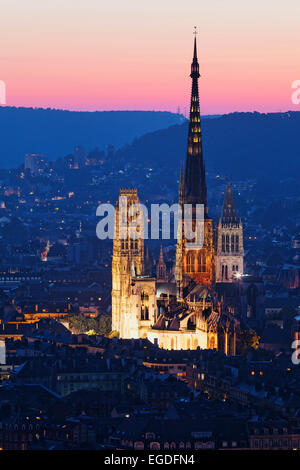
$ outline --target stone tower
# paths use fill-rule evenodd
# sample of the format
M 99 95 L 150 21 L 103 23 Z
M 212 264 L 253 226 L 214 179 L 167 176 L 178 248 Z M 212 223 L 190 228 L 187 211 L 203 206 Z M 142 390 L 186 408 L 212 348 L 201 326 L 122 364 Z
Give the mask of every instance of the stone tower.
M 161 244 L 160 251 L 160 256 L 156 266 L 156 276 L 157 280 L 162 280 L 166 281 L 168 279 L 167 272 L 166 263 L 165 265 L 163 254 L 162 246 Z
M 130 209 L 132 205 L 140 205 L 136 189 L 121 189 L 119 198 L 116 205 L 115 220 L 115 228 L 113 244 L 112 275 L 112 330 L 118 332 L 120 337 L 126 339 L 145 337 L 149 328 L 153 325 L 156 319 L 156 310 L 155 279 L 149 277 L 144 275 L 144 241 L 142 235 L 133 240 L 130 230 L 130 224 L 134 217 L 130 215 Z
M 202 134 L 201 130 L 199 96 L 198 90 L 199 66 L 197 55 L 197 45 L 195 36 L 194 47 L 194 53 L 191 68 L 192 87 L 188 136 L 187 155 L 185 169 L 181 168 L 179 191 L 179 203 L 184 214 L 183 207 L 187 205 L 191 206 L 191 226 L 193 231 L 196 232 L 196 206 L 202 205 L 204 212 L 204 222 L 201 229 L 203 234 L 203 242 L 201 247 L 195 245 L 195 249 L 190 246 L 193 241 L 198 242 L 197 235 L 194 240 L 191 240 L 188 247 L 184 231 L 184 218 L 178 234 L 176 256 L 176 274 L 177 292 L 178 300 L 183 298 L 189 285 L 198 284 L 210 286 L 213 280 L 213 257 L 214 253 L 213 240 L 213 231 L 212 220 L 208 215 L 205 169 L 202 147 Z
M 225 194 L 221 217 L 216 228 L 216 255 L 215 259 L 216 273 L 216 282 L 233 282 L 234 278 L 243 274 L 243 257 L 244 253 L 243 246 L 243 229 L 241 219 L 238 218 L 235 206 L 232 189 L 232 184 L 226 186 Z

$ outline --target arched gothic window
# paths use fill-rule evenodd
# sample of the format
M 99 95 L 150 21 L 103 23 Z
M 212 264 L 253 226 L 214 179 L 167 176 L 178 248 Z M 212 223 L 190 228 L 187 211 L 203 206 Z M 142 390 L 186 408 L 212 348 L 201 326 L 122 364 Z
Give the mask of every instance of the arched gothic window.
M 235 242 L 234 244 L 235 240 L 235 237 L 232 233 L 231 238 L 231 252 L 234 252 L 235 250 Z
M 149 307 L 147 306 L 142 306 L 141 309 L 141 320 L 149 320 Z
M 235 237 L 235 251 L 238 252 L 239 252 L 239 237 L 237 234 Z
M 143 301 L 147 301 L 149 300 L 149 296 L 148 293 L 143 292 L 145 291 L 142 291 L 141 296 L 141 300 Z
M 230 251 L 229 240 L 229 236 L 230 235 L 226 234 L 226 252 L 229 252 Z
M 222 238 L 222 252 L 225 252 L 225 236 L 223 233 Z
M 201 250 L 198 254 L 198 272 L 206 272 L 206 265 L 205 252 Z
M 193 253 L 189 251 L 187 255 L 187 271 L 188 273 L 192 273 L 195 272 L 195 262 L 194 255 Z

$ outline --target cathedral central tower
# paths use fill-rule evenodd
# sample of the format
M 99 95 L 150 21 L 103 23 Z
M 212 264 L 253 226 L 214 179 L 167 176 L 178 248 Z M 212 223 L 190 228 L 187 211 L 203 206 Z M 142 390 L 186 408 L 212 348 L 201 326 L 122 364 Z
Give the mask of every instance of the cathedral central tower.
M 201 248 L 195 245 L 195 249 L 188 247 L 184 232 L 184 219 L 182 223 L 181 237 L 178 235 L 176 255 L 176 272 L 177 292 L 178 300 L 185 297 L 189 285 L 199 284 L 207 286 L 211 286 L 213 279 L 213 257 L 214 253 L 213 242 L 213 232 L 212 219 L 208 216 L 206 180 L 202 144 L 202 135 L 200 115 L 200 110 L 198 86 L 198 80 L 200 76 L 197 54 L 197 45 L 195 36 L 193 60 L 191 66 L 192 89 L 191 96 L 188 138 L 187 153 L 185 170 L 181 169 L 179 192 L 179 203 L 184 214 L 184 205 L 190 204 L 192 208 L 192 225 L 193 231 L 196 231 L 196 205 L 202 205 L 204 210 L 204 224 L 202 225 L 203 235 L 203 244 Z

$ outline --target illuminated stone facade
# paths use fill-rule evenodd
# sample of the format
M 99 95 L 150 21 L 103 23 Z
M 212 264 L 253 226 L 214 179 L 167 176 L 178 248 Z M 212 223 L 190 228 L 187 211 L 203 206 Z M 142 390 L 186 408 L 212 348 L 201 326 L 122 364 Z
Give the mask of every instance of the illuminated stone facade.
M 120 197 L 127 197 L 127 226 L 125 229 L 125 234 L 120 235 L 120 215 L 119 198 L 116 206 L 115 231 L 113 245 L 112 274 L 112 330 L 119 332 L 120 338 L 135 338 L 146 337 L 147 329 L 156 321 L 156 310 L 155 279 L 150 277 L 144 276 L 144 241 L 141 236 L 135 240 L 131 239 L 129 231 L 130 215 L 130 206 L 139 204 L 139 201 L 136 189 L 120 189 Z
M 220 254 L 219 242 L 222 238 L 225 225 L 219 223 L 214 240 L 213 222 L 208 213 L 205 170 L 202 149 L 202 141 L 198 89 L 199 68 L 195 39 L 193 60 L 191 68 L 192 88 L 187 153 L 185 168 L 181 167 L 179 190 L 179 203 L 182 208 L 187 203 L 191 208 L 191 226 L 195 233 L 199 222 L 196 216 L 198 204 L 203 208 L 203 243 L 190 247 L 184 232 L 184 222 L 178 226 L 179 233 L 176 250 L 175 278 L 168 275 L 161 247 L 159 260 L 156 267 L 156 278 L 152 277 L 149 265 L 149 256 L 144 257 L 144 241 L 141 237 L 132 241 L 127 224 L 121 235 L 118 223 L 120 211 L 119 200 L 116 207 L 116 223 L 113 247 L 112 274 L 112 329 L 119 333 L 120 338 L 147 338 L 161 348 L 170 349 L 218 349 L 227 354 L 235 354 L 235 340 L 238 323 L 234 315 L 234 309 L 220 301 L 216 289 L 216 274 L 219 281 L 219 264 L 225 256 L 227 265 L 231 263 L 238 266 L 238 272 L 243 273 L 243 248 L 241 223 L 226 225 L 226 230 L 234 235 L 234 242 L 238 244 L 238 249 L 234 252 Z M 126 196 L 127 202 L 126 212 L 130 213 L 131 204 L 139 204 L 137 189 L 121 189 L 120 196 Z M 129 224 L 131 219 L 129 215 L 125 219 Z M 199 242 L 196 236 L 191 242 Z M 228 204 L 225 198 L 226 209 Z M 235 261 L 230 260 L 232 255 Z

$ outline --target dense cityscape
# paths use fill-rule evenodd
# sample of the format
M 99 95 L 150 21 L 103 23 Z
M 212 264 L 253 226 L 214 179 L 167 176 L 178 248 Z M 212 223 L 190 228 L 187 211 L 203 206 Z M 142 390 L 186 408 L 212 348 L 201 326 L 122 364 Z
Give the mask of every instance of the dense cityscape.
M 206 249 L 206 267 L 185 287 L 183 279 L 177 295 L 174 278 L 186 269 L 178 260 L 178 243 L 174 240 L 150 240 L 142 259 L 109 240 L 99 240 L 96 235 L 96 209 L 102 202 L 115 204 L 120 187 L 136 187 L 145 201 L 176 202 L 179 183 L 179 199 L 197 196 L 198 179 L 188 194 L 189 177 L 179 176 L 177 167 L 168 174 L 156 164 L 151 168 L 124 160 L 125 148 L 117 150 L 111 145 L 103 149 L 87 150 L 79 145 L 70 154 L 51 162 L 41 154 L 26 154 L 22 165 L 15 169 L 0 170 L 1 228 L 1 270 L 0 274 L 1 326 L 0 447 L 5 450 L 88 449 L 137 450 L 300 449 L 300 395 L 298 359 L 292 361 L 293 341 L 298 339 L 300 330 L 300 196 L 277 197 L 260 195 L 257 180 L 246 178 L 230 182 L 228 175 L 200 172 L 200 189 L 208 184 L 209 210 L 220 223 L 218 230 L 238 230 L 241 246 L 225 250 L 226 237 L 221 252 L 222 271 L 215 260 L 211 279 L 207 278 L 210 244 Z M 199 121 L 196 41 L 191 76 L 193 80 L 189 135 L 189 142 L 201 143 L 201 131 L 192 127 Z M 133 286 L 142 284 L 141 319 L 134 315 L 136 293 L 122 294 L 122 286 L 127 281 Z M 133 262 L 119 288 L 111 285 L 119 279 L 118 268 L 127 258 Z M 157 306 L 147 307 L 148 294 L 143 291 L 154 284 Z M 236 259 L 232 276 L 227 270 L 227 250 Z M 129 304 L 129 313 L 135 320 L 126 320 L 118 299 Z M 218 307 L 214 306 L 209 289 L 214 284 L 219 297 Z M 197 306 L 205 294 L 207 308 L 198 313 Z M 211 327 L 210 317 L 217 313 L 217 326 Z M 274 207 L 281 213 L 275 226 L 269 219 L 278 215 Z M 194 147 L 187 151 L 196 152 L 202 158 L 201 147 Z M 159 188 L 156 181 L 165 182 Z
M 251 2 L 177 2 L 98 2 L 94 0 L 49 2 L 26 1 L 23 5 L 8 1 L 1 11 L 3 40 L 0 85 L 0 448 L 7 455 L 36 456 L 63 451 L 77 457 L 79 451 L 97 451 L 97 463 L 132 468 L 146 464 L 200 464 L 202 456 L 261 456 L 254 451 L 300 451 L 300 210 L 299 169 L 300 83 L 296 61 L 298 18 L 293 1 L 267 3 L 255 0 Z

